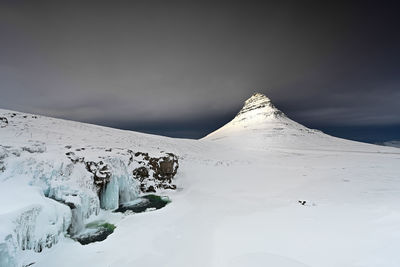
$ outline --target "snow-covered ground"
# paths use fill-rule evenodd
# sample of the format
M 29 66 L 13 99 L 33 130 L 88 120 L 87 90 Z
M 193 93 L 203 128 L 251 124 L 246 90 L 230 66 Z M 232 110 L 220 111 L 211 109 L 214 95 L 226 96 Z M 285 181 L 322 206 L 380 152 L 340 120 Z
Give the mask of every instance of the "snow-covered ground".
M 0 174 L 0 266 L 61 266 L 202 266 L 349 267 L 400 266 L 400 149 L 366 144 L 335 138 L 305 127 L 291 120 L 273 106 L 265 96 L 258 94 L 251 97 L 233 121 L 201 140 L 175 139 L 20 113 L 13 116 L 12 111 L 0 110 L 0 117 L 7 117 L 8 124 L 0 129 L 0 168 L 5 168 Z M 117 205 L 123 194 L 127 200 L 138 197 L 138 185 L 129 177 L 133 167 L 129 165 L 129 154 L 126 150 L 146 152 L 155 155 L 171 152 L 179 156 L 179 170 L 174 179 L 177 190 L 160 190 L 160 194 L 169 196 L 172 202 L 162 209 L 136 214 L 118 214 L 102 208 L 90 176 L 80 164 L 72 164 L 65 153 L 74 152 L 74 157 L 97 162 L 101 159 L 107 162 L 112 170 L 116 185 L 109 194 Z M 82 223 L 101 218 L 116 224 L 117 228 L 106 240 L 84 246 L 65 236 L 67 224 L 78 217 L 63 202 L 80 206 Z M 28 243 L 41 244 L 40 254 L 33 245 L 22 250 L 20 238 L 30 232 Z

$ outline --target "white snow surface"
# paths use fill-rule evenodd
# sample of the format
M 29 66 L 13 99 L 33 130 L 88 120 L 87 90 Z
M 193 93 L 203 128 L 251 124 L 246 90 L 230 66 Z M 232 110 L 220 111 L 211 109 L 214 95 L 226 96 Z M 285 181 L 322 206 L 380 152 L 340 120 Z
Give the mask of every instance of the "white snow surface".
M 0 128 L 0 163 L 6 167 L 0 174 L 0 266 L 60 266 L 203 266 L 346 267 L 399 267 L 400 261 L 400 149 L 373 145 L 339 139 L 305 127 L 291 120 L 273 106 L 268 98 L 259 93 L 247 100 L 244 107 L 231 122 L 201 140 L 176 139 L 15 112 L 0 109 L 0 117 L 8 117 L 8 126 Z M 108 205 L 113 209 L 119 202 L 114 198 L 123 196 L 125 202 L 135 201 L 138 186 L 128 179 L 132 167 L 128 166 L 126 149 L 158 155 L 168 151 L 178 155 L 180 166 L 175 180 L 178 189 L 159 192 L 173 201 L 162 209 L 136 214 L 117 214 L 102 210 L 87 171 L 66 157 L 65 152 L 73 151 L 75 156 L 96 161 L 102 159 L 110 163 L 116 175 L 112 177 Z M 82 223 L 101 219 L 114 223 L 118 228 L 105 240 L 84 246 L 65 236 L 66 228 L 75 217 L 62 201 L 80 206 Z M 18 236 L 29 231 L 29 247 L 22 251 Z M 43 246 L 41 252 L 34 252 L 37 245 Z M 52 196 L 56 201 L 45 196 Z

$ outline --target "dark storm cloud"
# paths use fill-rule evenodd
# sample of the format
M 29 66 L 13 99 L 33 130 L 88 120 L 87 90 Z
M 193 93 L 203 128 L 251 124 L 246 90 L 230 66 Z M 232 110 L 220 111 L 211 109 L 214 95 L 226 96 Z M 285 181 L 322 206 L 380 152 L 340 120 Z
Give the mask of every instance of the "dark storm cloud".
M 400 48 L 398 9 L 396 2 L 384 1 L 228 1 L 222 2 L 208 1 L 0 1 L 0 107 L 125 128 L 176 136 L 199 137 L 228 120 L 241 107 L 242 101 L 255 91 L 260 91 L 268 95 L 276 105 L 291 117 L 310 126 L 327 127 L 358 126 L 366 127 L 400 125 L 400 77 Z

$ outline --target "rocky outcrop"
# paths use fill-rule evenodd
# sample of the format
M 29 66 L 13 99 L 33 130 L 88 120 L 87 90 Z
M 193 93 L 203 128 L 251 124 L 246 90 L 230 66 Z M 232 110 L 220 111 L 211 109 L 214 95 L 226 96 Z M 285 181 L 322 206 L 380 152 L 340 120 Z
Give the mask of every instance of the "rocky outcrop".
M 127 167 L 131 173 L 133 178 L 139 182 L 140 186 L 140 191 L 144 193 L 155 192 L 159 189 L 176 189 L 176 185 L 173 184 L 173 179 L 177 172 L 179 167 L 178 157 L 172 153 L 166 153 L 160 157 L 153 157 L 145 152 L 134 152 L 130 149 L 125 152 L 117 152 L 121 155 L 128 155 L 129 157 Z M 103 159 L 97 162 L 93 161 L 88 161 L 83 157 L 76 154 L 77 152 L 68 151 L 65 154 L 73 164 L 83 163 L 87 171 L 93 174 L 93 182 L 96 186 L 98 195 L 101 195 L 101 191 L 105 189 L 110 182 L 112 177 L 112 172 L 107 164 L 104 163 L 109 156 L 98 156 Z M 105 152 L 112 152 L 112 149 L 106 149 Z M 71 146 L 65 146 L 65 148 L 70 149 L 73 147 Z M 81 148 L 79 151 L 84 149 Z
M 93 174 L 94 184 L 97 186 L 98 192 L 107 185 L 110 181 L 111 175 L 112 175 L 110 171 L 108 166 L 102 161 L 97 162 L 91 161 L 87 161 L 89 162 L 85 162 L 86 169 L 91 173 Z
M 147 168 L 145 167 L 140 167 L 133 170 L 133 176 L 141 182 L 142 182 L 147 178 L 149 178 L 149 172 Z
M 8 126 L 8 119 L 5 117 L 0 117 L 0 128 L 4 128 L 4 127 Z
M 93 174 L 93 182 L 96 186 L 97 190 L 98 195 L 102 189 L 110 182 L 111 176 L 112 175 L 110 170 L 107 164 L 106 164 L 102 161 L 97 162 L 91 161 L 85 161 L 85 159 L 86 158 L 77 156 L 74 152 L 69 151 L 64 154 L 70 159 L 72 163 L 76 164 L 77 163 L 83 163 L 85 166 L 86 170 L 92 174 Z
M 150 157 L 148 153 L 140 152 L 133 153 L 131 150 L 131 162 L 135 161 L 141 165 L 140 167 L 134 169 L 132 173 L 134 178 L 140 182 L 140 188 L 142 192 L 156 192 L 157 189 L 176 189 L 176 185 L 174 185 L 172 180 L 176 174 L 179 167 L 178 157 L 172 153 L 166 153 L 166 155 L 162 157 Z

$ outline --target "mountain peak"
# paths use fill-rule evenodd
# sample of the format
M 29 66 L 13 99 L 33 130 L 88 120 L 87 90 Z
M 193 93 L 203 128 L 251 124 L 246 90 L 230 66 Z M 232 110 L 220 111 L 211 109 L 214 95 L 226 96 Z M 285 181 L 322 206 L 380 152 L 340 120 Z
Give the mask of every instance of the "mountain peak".
M 284 114 L 274 106 L 269 98 L 265 95 L 259 92 L 255 93 L 249 98 L 244 102 L 244 106 L 243 107 L 236 116 L 236 118 L 239 118 L 246 117 L 248 114 L 253 113 L 261 114 L 265 116 L 269 116 L 273 115 L 276 116 L 280 116 Z
M 246 100 L 247 101 L 251 99 L 260 98 L 261 98 L 265 99 L 270 100 L 265 94 L 257 92 L 255 92 L 251 97 Z
M 290 119 L 281 111 L 273 105 L 270 99 L 262 93 L 254 93 L 251 97 L 246 100 L 242 108 L 236 116 L 228 123 L 205 137 L 207 139 L 217 140 L 221 138 L 226 139 L 245 138 L 247 143 L 251 142 L 257 146 L 263 142 L 270 143 L 276 142 L 280 143 L 288 141 L 292 143 L 294 136 L 304 136 L 304 134 L 312 131 Z

